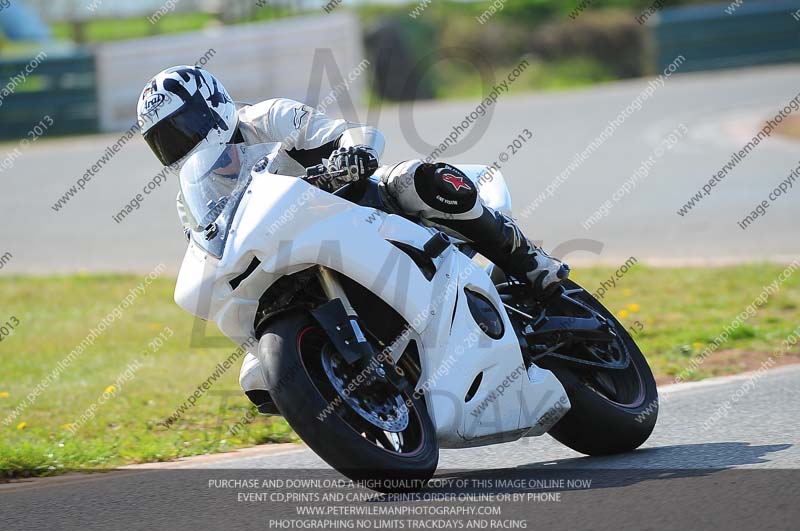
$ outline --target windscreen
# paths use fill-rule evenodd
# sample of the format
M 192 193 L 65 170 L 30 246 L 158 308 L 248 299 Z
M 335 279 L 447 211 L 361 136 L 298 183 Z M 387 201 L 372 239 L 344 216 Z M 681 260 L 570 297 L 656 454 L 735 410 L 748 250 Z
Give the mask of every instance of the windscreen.
M 180 186 L 194 241 L 202 248 L 217 258 L 222 257 L 231 223 L 242 196 L 250 181 L 250 172 L 255 162 L 272 151 L 277 144 L 261 144 L 250 146 L 243 144 L 229 144 L 216 146 L 197 152 L 186 161 L 180 172 Z

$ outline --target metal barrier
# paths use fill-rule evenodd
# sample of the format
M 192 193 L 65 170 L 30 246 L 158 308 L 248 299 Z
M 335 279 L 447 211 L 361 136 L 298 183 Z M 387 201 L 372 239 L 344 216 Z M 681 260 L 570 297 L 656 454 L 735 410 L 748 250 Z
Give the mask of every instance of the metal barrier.
M 654 31 L 657 49 L 657 62 L 660 71 L 680 55 L 685 56 L 686 60 L 680 71 L 695 71 L 800 61 L 800 0 L 744 0 L 739 3 L 734 1 L 717 4 L 663 9 L 656 21 Z
M 93 54 L 85 53 L 62 55 L 42 52 L 37 57 L 0 61 L 0 98 L 0 139 L 21 139 L 48 114 L 54 123 L 48 129 L 48 135 L 84 133 L 96 132 L 98 128 L 98 111 L 96 89 L 95 60 Z

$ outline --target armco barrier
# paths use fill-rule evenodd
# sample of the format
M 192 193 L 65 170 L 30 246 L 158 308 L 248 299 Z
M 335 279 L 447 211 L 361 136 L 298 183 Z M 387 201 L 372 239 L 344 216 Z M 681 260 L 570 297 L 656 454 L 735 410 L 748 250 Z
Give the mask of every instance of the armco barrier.
M 792 14 L 800 10 L 800 0 L 744 0 L 740 5 L 730 2 L 715 4 L 664 9 L 655 20 L 654 33 L 657 55 L 658 70 L 662 70 L 680 54 L 687 59 L 681 66 L 682 72 L 771 64 L 800 61 L 800 21 Z
M 53 124 L 48 129 L 48 136 L 61 134 L 90 133 L 98 130 L 98 115 L 94 56 L 88 53 L 64 54 L 46 52 L 37 60 L 34 56 L 0 60 L 0 125 L 0 139 L 6 140 L 23 138 L 46 114 L 52 118 Z

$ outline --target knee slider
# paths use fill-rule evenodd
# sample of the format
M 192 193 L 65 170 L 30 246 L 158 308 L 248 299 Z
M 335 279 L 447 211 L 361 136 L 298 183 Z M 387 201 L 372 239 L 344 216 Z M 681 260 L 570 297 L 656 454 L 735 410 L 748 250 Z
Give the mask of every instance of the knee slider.
M 448 214 L 461 214 L 471 211 L 475 206 L 478 199 L 478 190 L 476 184 L 462 171 L 455 167 L 445 163 L 436 163 L 438 164 L 424 166 L 418 169 L 415 178 L 416 187 L 420 196 L 431 209 Z

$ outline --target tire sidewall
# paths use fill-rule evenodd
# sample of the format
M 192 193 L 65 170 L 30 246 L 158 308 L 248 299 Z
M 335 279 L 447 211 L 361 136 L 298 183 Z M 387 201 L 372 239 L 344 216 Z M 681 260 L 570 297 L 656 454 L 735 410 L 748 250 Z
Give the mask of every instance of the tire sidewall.
M 651 370 L 643 354 L 630 335 L 614 316 L 600 302 L 584 291 L 592 299 L 591 306 L 605 317 L 615 323 L 617 331 L 640 377 L 644 395 L 642 403 L 635 407 L 626 407 L 603 398 L 582 383 L 574 373 L 566 368 L 554 367 L 550 368 L 565 388 L 571 403 L 571 409 L 548 433 L 560 442 L 579 452 L 591 455 L 603 455 L 633 451 L 648 439 L 656 424 L 658 413 L 658 396 L 656 384 Z M 571 282 L 567 289 L 580 288 L 577 284 Z

